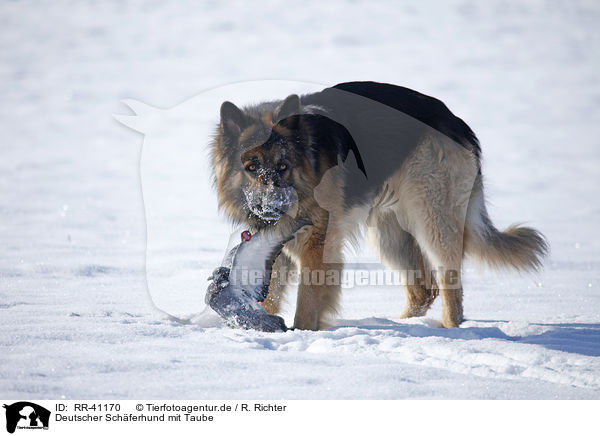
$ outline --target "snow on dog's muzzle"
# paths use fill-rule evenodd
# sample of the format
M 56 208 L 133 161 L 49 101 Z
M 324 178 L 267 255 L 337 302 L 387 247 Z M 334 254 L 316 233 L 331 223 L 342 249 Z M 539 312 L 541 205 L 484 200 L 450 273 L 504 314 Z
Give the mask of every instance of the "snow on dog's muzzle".
M 290 187 L 278 187 L 270 184 L 261 189 L 247 187 L 243 190 L 247 205 L 250 211 L 259 218 L 268 221 L 276 221 L 286 214 L 295 215 L 295 211 L 297 203 L 297 194 L 294 188 Z

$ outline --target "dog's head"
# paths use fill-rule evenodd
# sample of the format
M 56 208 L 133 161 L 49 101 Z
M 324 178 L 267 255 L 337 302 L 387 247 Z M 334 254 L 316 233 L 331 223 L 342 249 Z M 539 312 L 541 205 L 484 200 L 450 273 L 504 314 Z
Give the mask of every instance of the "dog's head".
M 295 160 L 292 153 L 290 153 L 287 140 L 283 137 L 273 136 L 263 144 L 256 146 L 251 146 L 241 153 L 241 160 L 244 170 L 244 182 L 242 187 L 246 204 L 245 205 L 253 215 L 267 222 L 277 221 L 284 215 L 289 212 L 297 202 L 297 196 L 292 175 L 295 167 Z
M 252 225 L 259 227 L 276 223 L 287 214 L 293 217 L 297 212 L 299 199 L 307 190 L 307 183 L 312 177 L 306 162 L 306 143 L 301 126 L 301 105 L 298 95 L 291 95 L 280 103 L 268 103 L 243 110 L 229 102 L 224 102 L 221 107 L 221 120 L 213 150 L 213 163 L 220 204 L 236 221 L 248 222 Z

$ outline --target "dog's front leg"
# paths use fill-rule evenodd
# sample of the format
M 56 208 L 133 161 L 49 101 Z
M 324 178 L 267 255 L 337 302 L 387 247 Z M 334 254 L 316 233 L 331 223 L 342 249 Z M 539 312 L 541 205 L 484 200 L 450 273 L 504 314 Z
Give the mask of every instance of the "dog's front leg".
M 325 245 L 325 232 L 321 232 L 315 229 L 302 248 L 300 259 L 299 283 L 297 305 L 294 323 L 295 328 L 307 330 L 322 330 L 331 327 L 337 312 L 342 276 L 343 264 L 339 262 L 335 263 L 325 263 L 323 257 Z M 328 237 L 327 244 L 338 242 Z M 341 247 L 336 247 L 337 251 L 341 253 Z

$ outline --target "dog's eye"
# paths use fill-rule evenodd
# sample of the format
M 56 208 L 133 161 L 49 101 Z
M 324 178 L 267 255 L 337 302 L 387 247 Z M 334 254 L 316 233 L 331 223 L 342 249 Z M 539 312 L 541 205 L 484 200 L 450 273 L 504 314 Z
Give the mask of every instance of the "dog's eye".
M 246 169 L 247 171 L 252 172 L 256 171 L 257 167 L 257 165 L 255 164 L 251 164 L 246 167 Z
M 285 171 L 287 168 L 287 164 L 285 163 L 280 163 L 278 167 L 279 171 Z

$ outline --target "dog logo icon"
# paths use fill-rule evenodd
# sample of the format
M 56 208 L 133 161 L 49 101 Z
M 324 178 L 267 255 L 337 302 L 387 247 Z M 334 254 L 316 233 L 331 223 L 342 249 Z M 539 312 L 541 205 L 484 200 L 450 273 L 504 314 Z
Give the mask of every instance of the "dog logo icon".
M 22 401 L 24 402 L 17 402 L 10 405 L 2 405 L 6 410 L 6 428 L 9 433 L 14 433 L 16 429 L 48 429 L 51 412 L 45 408 L 34 403 Z

